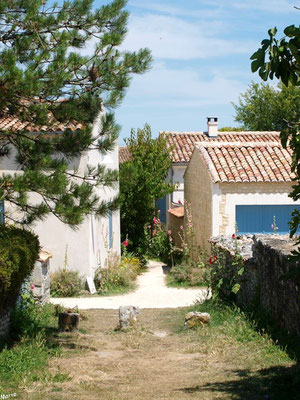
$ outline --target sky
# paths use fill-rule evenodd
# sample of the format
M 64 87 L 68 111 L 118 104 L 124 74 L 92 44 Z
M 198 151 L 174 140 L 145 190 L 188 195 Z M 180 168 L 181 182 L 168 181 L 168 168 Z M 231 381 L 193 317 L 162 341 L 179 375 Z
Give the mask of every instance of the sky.
M 130 135 L 131 129 L 141 128 L 147 123 L 151 126 L 153 137 L 157 136 L 160 131 L 205 131 L 207 127 L 206 117 L 215 116 L 219 118 L 219 127 L 238 125 L 234 120 L 234 109 L 231 103 L 237 103 L 240 93 L 245 92 L 251 81 L 260 82 L 258 75 L 251 73 L 251 56 L 259 47 L 262 40 L 268 37 L 268 28 L 278 27 L 278 37 L 283 36 L 283 28 L 292 24 L 298 25 L 300 14 L 293 6 L 300 6 L 300 0 L 147 0 L 129 0 L 127 8 L 130 13 L 127 35 L 122 47 L 127 50 L 137 50 L 144 47 L 150 48 L 154 60 L 150 71 L 142 75 L 134 76 L 124 100 L 115 112 L 117 122 L 122 126 L 119 143 L 124 146 L 124 139 Z M 95 6 L 101 5 L 102 1 L 95 0 Z

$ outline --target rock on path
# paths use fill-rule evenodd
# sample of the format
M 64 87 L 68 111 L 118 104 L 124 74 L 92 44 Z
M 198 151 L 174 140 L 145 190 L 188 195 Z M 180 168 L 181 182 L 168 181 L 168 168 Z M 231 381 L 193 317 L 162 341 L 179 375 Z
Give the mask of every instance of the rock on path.
M 121 306 L 128 305 L 133 305 L 142 308 L 173 308 L 190 306 L 196 301 L 203 302 L 207 297 L 207 290 L 204 288 L 190 289 L 166 288 L 162 266 L 164 264 L 160 262 L 150 261 L 148 264 L 148 270 L 144 273 L 138 276 L 137 281 L 137 290 L 128 294 L 113 296 L 102 296 L 82 298 L 51 298 L 51 303 L 56 304 L 60 304 L 68 308 L 72 308 L 76 306 L 80 309 L 117 309 Z

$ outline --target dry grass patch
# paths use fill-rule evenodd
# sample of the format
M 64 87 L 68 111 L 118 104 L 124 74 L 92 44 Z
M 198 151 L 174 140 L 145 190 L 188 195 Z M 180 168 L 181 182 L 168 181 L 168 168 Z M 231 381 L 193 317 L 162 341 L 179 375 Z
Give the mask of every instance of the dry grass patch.
M 202 311 L 206 310 L 212 314 L 212 326 L 190 331 L 183 330 L 184 316 L 188 309 L 170 309 L 142 310 L 136 328 L 129 332 L 115 331 L 118 321 L 118 311 L 104 310 L 88 310 L 89 319 L 80 324 L 87 334 L 63 335 L 63 356 L 51 360 L 51 372 L 62 374 L 71 378 L 57 382 L 53 382 L 36 393 L 31 391 L 24 394 L 24 399 L 69 400 L 73 399 L 90 400 L 127 400 L 168 399 L 172 400 L 199 399 L 243 399 L 260 400 L 269 394 L 272 400 L 297 399 L 293 379 L 297 376 L 294 372 L 295 362 L 265 335 L 261 336 L 238 310 L 218 307 L 209 302 L 205 305 L 198 308 Z M 290 391 L 283 397 L 283 390 Z

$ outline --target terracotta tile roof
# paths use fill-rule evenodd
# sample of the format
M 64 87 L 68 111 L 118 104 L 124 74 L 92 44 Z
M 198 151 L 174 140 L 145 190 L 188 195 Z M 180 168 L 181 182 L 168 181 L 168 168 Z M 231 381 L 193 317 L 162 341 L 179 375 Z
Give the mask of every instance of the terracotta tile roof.
M 213 182 L 237 182 L 291 182 L 295 175 L 291 172 L 292 154 L 289 149 L 284 149 L 278 141 L 254 141 L 250 142 L 212 142 L 208 143 L 202 142 L 194 144 L 208 169 L 210 175 Z
M 168 210 L 168 213 L 175 216 L 176 217 L 184 217 L 184 207 L 182 206 L 180 207 L 178 207 L 171 209 Z
M 130 160 L 131 158 L 131 154 L 128 148 L 126 147 L 119 147 L 119 163 L 121 164 Z
M 5 115 L 0 118 L 0 130 L 7 130 L 15 132 L 21 131 L 34 132 L 62 132 L 67 129 L 71 129 L 73 131 L 79 130 L 84 127 L 81 123 L 75 122 L 67 124 L 57 122 L 50 127 L 45 125 L 34 125 L 28 122 L 21 121 L 18 117 L 10 115 Z
M 219 132 L 217 137 L 208 137 L 206 133 L 202 132 L 160 132 L 160 135 L 166 136 L 167 138 L 168 147 L 173 148 L 171 154 L 173 163 L 188 163 L 192 155 L 194 148 L 194 144 L 197 142 L 234 142 L 238 141 L 243 142 L 253 142 L 251 141 L 267 142 L 274 141 L 280 143 L 279 132 L 269 131 L 271 132 L 251 132 L 243 131 L 241 132 Z

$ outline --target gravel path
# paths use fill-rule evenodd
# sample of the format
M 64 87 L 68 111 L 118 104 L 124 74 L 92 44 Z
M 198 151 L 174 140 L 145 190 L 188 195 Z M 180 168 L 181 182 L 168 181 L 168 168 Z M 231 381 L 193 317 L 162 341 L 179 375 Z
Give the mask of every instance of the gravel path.
M 150 261 L 148 265 L 148 271 L 137 277 L 137 290 L 128 294 L 113 296 L 98 296 L 83 298 L 52 298 L 51 301 L 54 304 L 61 304 L 65 307 L 72 308 L 76 306 L 80 309 L 117 309 L 121 306 L 126 305 L 133 305 L 142 308 L 173 308 L 190 306 L 196 301 L 205 301 L 207 294 L 207 290 L 203 288 L 191 289 L 186 289 L 168 288 L 165 284 L 163 271 L 161 262 Z

